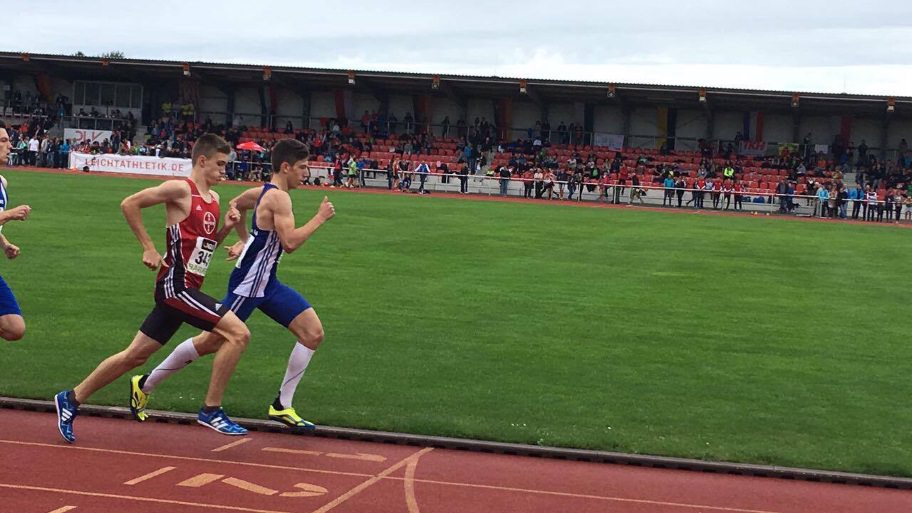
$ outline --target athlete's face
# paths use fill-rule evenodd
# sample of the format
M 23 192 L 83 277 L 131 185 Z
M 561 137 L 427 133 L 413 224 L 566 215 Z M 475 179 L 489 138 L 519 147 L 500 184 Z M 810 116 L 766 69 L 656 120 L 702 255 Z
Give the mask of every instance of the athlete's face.
M 199 157 L 199 164 L 208 183 L 212 186 L 226 178 L 226 167 L 229 158 L 228 154 L 216 152 L 210 158 L 204 155 Z
M 288 170 L 288 178 L 287 183 L 289 188 L 298 188 L 303 180 L 310 177 L 310 171 L 307 160 L 300 160 L 291 166 L 282 166 Z
M 0 165 L 5 165 L 11 148 L 11 144 L 10 139 L 8 133 L 6 129 L 0 128 Z

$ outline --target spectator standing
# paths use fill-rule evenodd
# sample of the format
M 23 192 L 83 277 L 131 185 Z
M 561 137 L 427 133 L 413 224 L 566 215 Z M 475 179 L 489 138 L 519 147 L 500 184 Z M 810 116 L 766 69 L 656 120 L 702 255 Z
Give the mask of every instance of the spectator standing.
M 666 206 L 673 207 L 673 199 L 674 195 L 675 183 L 674 179 L 670 176 L 666 176 L 663 182 L 664 190 L 663 203 L 663 207 Z
M 70 139 L 65 139 L 60 146 L 59 149 L 58 168 L 64 168 L 68 167 L 69 154 L 71 150 Z
M 544 195 L 544 191 L 547 190 L 549 200 L 553 199 L 555 181 L 556 177 L 553 170 L 549 169 L 544 172 L 542 197 Z
M 827 217 L 827 212 L 829 197 L 829 192 L 826 187 L 820 186 L 817 191 L 817 207 L 819 207 L 819 216 L 822 218 Z M 818 208 L 815 208 L 815 214 L 818 209 Z
M 828 212 L 828 216 L 835 219 L 838 214 L 839 203 L 838 205 L 838 192 L 834 186 L 831 184 L 827 186 L 828 196 L 828 204 L 829 208 Z
M 539 167 L 534 170 L 533 176 L 535 189 L 535 199 L 541 199 L 543 192 L 543 185 L 544 175 Z
M 507 196 L 510 179 L 512 173 L 508 167 L 502 165 L 498 168 L 498 172 L 500 189 L 500 196 Z
M 675 184 L 675 192 L 677 196 L 677 207 L 681 209 L 684 194 L 687 186 L 686 181 L 683 176 L 679 176 Z
M 847 191 L 847 201 L 852 204 L 852 219 L 858 219 L 861 203 L 859 195 L 860 189 L 857 187 L 853 187 Z
M 533 190 L 533 173 L 530 169 L 526 169 L 522 176 L 523 178 L 524 198 L 532 198 Z
M 716 179 L 712 181 L 712 195 L 713 209 L 717 210 L 720 208 L 721 198 L 721 179 Z
M 557 182 L 558 186 L 558 195 L 559 199 L 564 200 L 564 190 L 566 185 L 569 178 L 567 171 L 563 168 L 559 168 L 556 177 Z
M 730 181 L 726 180 L 722 185 L 723 200 L 722 201 L 723 206 L 723 210 L 729 210 L 731 205 L 732 186 Z
M 714 186 L 713 179 L 707 179 L 703 181 L 702 191 L 700 195 L 700 209 L 704 208 L 705 204 L 705 196 L 712 193 Z
M 416 170 L 419 176 L 420 184 L 418 194 L 427 194 L 428 192 L 425 188 L 426 181 L 430 172 L 428 164 L 424 161 L 421 161 Z
M 581 195 L 581 175 L 577 173 L 570 170 L 568 174 L 568 200 L 573 200 L 573 195 L 579 190 Z
M 37 162 L 38 154 L 40 147 L 40 141 L 33 135 L 28 142 L 28 154 L 27 165 L 31 166 L 35 166 Z
M 875 211 L 877 207 L 878 201 L 877 195 L 876 191 L 872 190 L 871 186 L 867 184 L 865 191 L 866 216 L 866 220 L 872 222 L 875 220 Z
M 629 201 L 628 205 L 632 205 L 633 202 L 636 198 L 642 205 L 644 202 L 642 196 L 643 194 L 640 188 L 640 184 L 639 175 L 633 174 L 631 178 L 631 185 L 629 195 Z
M 838 187 L 837 196 L 837 201 L 839 212 L 839 217 L 843 219 L 847 219 L 848 193 L 847 189 L 844 185 L 840 184 Z
M 469 173 L 468 166 L 464 164 L 461 168 L 459 172 L 460 186 L 460 194 L 468 194 L 468 177 Z

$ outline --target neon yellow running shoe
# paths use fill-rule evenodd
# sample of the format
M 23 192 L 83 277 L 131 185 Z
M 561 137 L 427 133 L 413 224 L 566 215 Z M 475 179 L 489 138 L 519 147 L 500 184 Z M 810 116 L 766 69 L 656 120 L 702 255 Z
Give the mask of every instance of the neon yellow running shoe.
M 294 429 L 301 429 L 311 431 L 315 429 L 315 425 L 314 424 L 303 419 L 297 415 L 295 409 L 291 407 L 283 409 L 276 409 L 274 405 L 269 405 L 268 414 L 269 419 L 282 423 Z
M 133 416 L 138 422 L 143 422 L 148 418 L 148 414 L 144 411 L 149 398 L 149 394 L 144 393 L 141 388 L 140 383 L 144 377 L 143 375 L 136 375 L 131 378 L 130 383 L 131 392 L 130 397 L 130 409 Z

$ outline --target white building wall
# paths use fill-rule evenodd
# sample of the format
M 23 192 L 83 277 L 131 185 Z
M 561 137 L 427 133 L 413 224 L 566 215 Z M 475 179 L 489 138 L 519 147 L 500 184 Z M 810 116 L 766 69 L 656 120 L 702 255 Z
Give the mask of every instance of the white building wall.
M 869 148 L 875 147 L 879 147 L 881 143 L 881 120 L 872 118 L 856 118 L 854 121 L 852 135 L 850 142 L 854 142 L 855 146 L 861 145 L 863 139 Z
M 799 126 L 799 138 L 803 141 L 806 135 L 810 132 L 812 144 L 826 144 L 828 145 L 832 143 L 834 134 L 839 133 L 840 118 L 837 116 L 802 116 Z
M 638 148 L 656 148 L 657 126 L 657 109 L 654 107 L 640 107 L 635 109 L 631 112 L 630 135 L 630 140 L 625 142 L 626 145 Z
M 888 130 L 887 145 L 888 149 L 893 150 L 898 148 L 901 140 L 905 139 L 907 143 L 912 144 L 912 120 L 905 119 L 907 120 L 898 120 L 891 122 Z M 879 135 L 877 139 L 879 146 Z M 869 140 L 869 146 L 871 145 Z
M 706 113 L 702 110 L 688 110 L 683 109 L 678 110 L 676 128 L 676 141 L 675 150 L 695 151 L 699 149 L 698 140 L 706 136 L 706 130 L 708 121 Z
M 241 87 L 236 90 L 235 103 L 235 113 L 241 117 L 241 124 L 249 126 L 259 126 L 262 112 L 259 94 L 258 90 L 253 87 Z
M 431 115 L 432 123 L 436 124 L 440 124 L 445 117 L 449 116 L 451 126 L 454 128 L 461 115 L 461 107 L 457 102 L 448 97 L 433 97 L 431 100 Z
M 29 75 L 18 75 L 13 78 L 13 85 L 12 87 L 13 91 L 17 91 L 21 92 L 24 100 L 26 92 L 31 92 L 34 96 L 38 93 L 36 84 L 33 77 Z M 69 96 L 72 96 L 72 89 L 71 91 Z
M 228 107 L 228 95 L 212 85 L 203 84 L 200 88 L 200 102 L 199 109 L 202 120 L 206 118 L 206 116 L 210 116 L 215 124 L 219 124 L 224 122 Z
M 291 121 L 295 129 L 303 128 L 303 108 L 304 100 L 301 95 L 291 90 L 284 88 L 277 88 L 276 94 L 277 98 L 278 106 L 276 113 L 276 126 L 278 130 L 283 130 L 287 121 Z
M 445 117 L 449 116 L 450 125 L 449 138 L 456 138 L 457 134 L 457 130 L 456 125 L 461 116 L 462 111 L 460 106 L 457 102 L 450 98 L 445 96 L 435 96 L 430 99 L 431 121 L 436 126 L 432 127 L 433 134 L 437 136 L 442 136 L 442 128 L 439 126 Z
M 358 121 L 357 125 L 360 125 L 360 120 L 366 110 L 370 114 L 379 110 L 380 106 L 380 102 L 374 95 L 367 93 L 353 93 L 352 103 L 354 112 L 352 113 L 351 117 Z
M 723 140 L 730 141 L 734 139 L 737 133 L 743 131 L 743 112 L 735 111 L 717 111 L 714 115 L 714 131 L 713 138 Z
M 474 99 L 470 98 L 467 102 L 467 116 L 466 123 L 468 127 L 473 127 L 475 117 L 482 118 L 486 118 L 489 123 L 494 123 L 494 111 L 493 100 L 489 99 Z
M 764 121 L 763 140 L 772 143 L 777 143 L 800 142 L 798 141 L 793 141 L 793 117 L 788 114 L 764 114 Z
M 311 99 L 310 114 L 311 112 L 310 128 L 318 129 L 320 127 L 319 118 L 334 118 L 336 114 L 335 109 L 335 97 L 332 91 L 327 92 L 321 91 L 311 93 Z
M 538 105 L 530 101 L 518 101 L 514 100 L 512 106 L 512 132 L 511 139 L 528 139 L 528 128 L 534 129 L 536 121 L 541 121 L 541 110 Z
M 411 113 L 412 117 L 415 118 L 414 103 L 412 96 L 408 95 L 390 95 L 389 104 L 389 113 L 394 115 L 399 121 L 401 128 L 404 117 L 407 113 Z
M 568 102 L 566 103 L 556 103 L 548 105 L 548 118 L 552 130 L 556 130 L 562 121 L 567 125 L 575 121 L 575 108 L 573 103 Z
M 61 94 L 68 97 L 72 102 L 74 90 L 74 86 L 73 82 L 61 78 L 51 77 L 51 85 L 52 95 L 51 102 L 55 101 L 57 96 Z
M 598 105 L 594 107 L 594 119 L 593 127 L 595 132 L 613 134 L 623 134 L 624 126 L 624 116 L 620 107 L 613 105 Z

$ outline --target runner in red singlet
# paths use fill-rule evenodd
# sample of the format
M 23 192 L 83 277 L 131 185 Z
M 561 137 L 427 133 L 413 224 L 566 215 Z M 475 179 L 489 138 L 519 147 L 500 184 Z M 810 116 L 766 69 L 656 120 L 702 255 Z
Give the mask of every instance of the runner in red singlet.
M 214 362 L 209 392 L 199 414 L 199 423 L 225 434 L 242 435 L 247 431 L 229 419 L 220 406 L 225 387 L 249 339 L 249 331 L 245 325 L 229 308 L 200 291 L 213 252 L 241 217 L 233 206 L 226 214 L 224 226 L 219 231 L 218 222 L 220 214 L 218 194 L 209 189 L 223 179 L 231 147 L 219 136 L 208 134 L 201 137 L 193 146 L 191 175 L 189 179 L 171 180 L 139 192 L 125 199 L 120 205 L 124 216 L 143 248 L 142 262 L 149 268 L 158 271 L 155 288 L 155 305 L 131 343 L 126 349 L 105 359 L 92 373 L 73 389 L 60 392 L 55 398 L 58 416 L 58 427 L 62 437 L 69 443 L 75 442 L 72 424 L 78 412 L 78 406 L 89 399 L 92 394 L 143 363 L 169 340 L 183 322 L 220 335 L 229 342 L 221 346 Z M 167 222 L 167 247 L 164 259 L 155 247 L 143 223 L 141 209 L 165 203 Z

